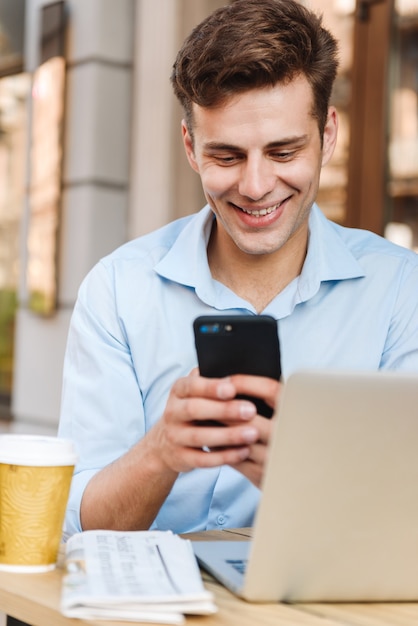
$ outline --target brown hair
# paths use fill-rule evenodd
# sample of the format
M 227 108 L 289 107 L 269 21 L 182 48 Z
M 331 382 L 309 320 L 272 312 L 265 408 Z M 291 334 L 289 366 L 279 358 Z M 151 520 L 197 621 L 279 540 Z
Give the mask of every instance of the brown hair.
M 329 101 L 338 66 L 336 41 L 330 32 L 323 27 L 321 17 L 316 15 L 294 0 L 235 0 L 228 5 L 217 10 L 199 24 L 186 39 L 175 60 L 171 79 L 175 94 L 183 107 L 188 128 L 192 131 L 192 102 L 204 107 L 213 107 L 219 105 L 232 95 L 256 88 L 273 86 L 279 82 L 289 82 L 299 74 L 304 75 L 311 86 L 314 100 L 312 115 L 317 119 L 321 137 L 326 123 Z

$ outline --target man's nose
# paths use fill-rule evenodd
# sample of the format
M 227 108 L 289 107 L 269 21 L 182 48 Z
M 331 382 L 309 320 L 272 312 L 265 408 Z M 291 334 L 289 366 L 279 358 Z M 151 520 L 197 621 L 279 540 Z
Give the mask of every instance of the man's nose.
M 238 190 L 241 195 L 255 201 L 260 200 L 270 193 L 274 188 L 276 181 L 276 177 L 274 163 L 262 158 L 248 158 L 243 165 L 240 174 L 239 186 Z

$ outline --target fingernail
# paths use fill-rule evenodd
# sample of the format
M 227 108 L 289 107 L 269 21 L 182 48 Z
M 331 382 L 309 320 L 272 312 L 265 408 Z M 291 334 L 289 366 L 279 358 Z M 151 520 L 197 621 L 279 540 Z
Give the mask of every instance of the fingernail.
M 244 441 L 248 443 L 254 443 L 258 438 L 258 430 L 252 427 L 247 427 L 241 431 L 242 436 Z
M 240 416 L 244 419 L 250 419 L 255 416 L 256 412 L 255 405 L 250 402 L 245 402 L 240 404 Z
M 248 447 L 242 447 L 244 448 L 240 448 L 237 450 L 239 457 L 242 459 L 240 460 L 244 460 L 248 458 L 250 453 L 250 448 Z
M 221 399 L 229 399 L 235 396 L 235 389 L 231 382 L 225 381 L 223 381 L 218 385 L 217 390 L 217 396 Z

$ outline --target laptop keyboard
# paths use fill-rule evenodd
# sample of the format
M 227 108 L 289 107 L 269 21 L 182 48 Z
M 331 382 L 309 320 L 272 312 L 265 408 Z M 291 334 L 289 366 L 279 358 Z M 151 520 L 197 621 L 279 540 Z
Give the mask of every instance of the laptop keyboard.
M 248 559 L 226 559 L 226 562 L 230 565 L 241 574 L 245 574 L 245 572 L 246 568 Z

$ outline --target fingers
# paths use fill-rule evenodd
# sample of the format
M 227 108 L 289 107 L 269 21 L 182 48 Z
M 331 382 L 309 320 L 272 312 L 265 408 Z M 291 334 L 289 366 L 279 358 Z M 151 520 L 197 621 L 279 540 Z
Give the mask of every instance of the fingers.
M 195 468 L 220 466 L 226 464 L 235 467 L 257 485 L 261 479 L 265 458 L 265 451 L 270 437 L 271 421 L 257 415 L 254 403 L 243 399 L 236 399 L 237 394 L 251 395 L 262 398 L 273 408 L 281 385 L 276 381 L 261 377 L 237 375 L 221 379 L 212 379 L 199 376 L 194 370 L 190 375 L 177 381 L 172 387 L 164 413 L 160 421 L 153 430 L 161 461 L 177 472 L 184 472 Z M 221 424 L 208 426 L 208 421 Z
M 241 374 L 228 377 L 230 382 L 235 388 L 237 394 L 244 394 L 248 396 L 253 396 L 262 399 L 273 409 L 275 408 L 281 390 L 282 384 L 278 381 L 265 377 L 244 375 Z
M 274 427 L 275 419 L 267 419 L 263 417 L 257 416 L 253 423 L 256 424 L 259 434 L 257 441 L 267 447 L 270 441 L 273 428 Z
M 237 464 L 232 464 L 232 467 L 248 478 L 254 485 L 260 488 L 264 474 L 265 465 L 267 458 L 267 445 L 257 442 L 251 446 L 247 457 Z
M 221 379 L 213 379 L 205 378 L 193 374 L 176 382 L 172 389 L 167 406 L 168 419 L 172 418 L 176 420 L 199 423 L 213 420 L 227 424 L 249 421 L 256 415 L 254 404 L 246 400 L 235 400 L 236 388 L 231 382 L 229 378 Z
M 274 420 L 270 420 L 260 417 L 256 417 L 259 428 L 259 438 L 250 448 L 248 456 L 241 462 L 232 466 L 238 471 L 248 478 L 254 485 L 260 488 L 264 474 L 264 470 L 268 455 L 268 446 L 274 426 Z
M 222 400 L 228 400 L 233 399 L 236 395 L 241 394 L 248 396 L 253 396 L 264 400 L 271 408 L 275 408 L 281 389 L 281 383 L 273 379 L 264 377 L 245 375 L 233 375 L 229 377 L 218 379 L 201 377 L 197 374 L 197 370 L 193 370 L 190 375 L 178 380 L 175 384 L 172 391 L 177 397 L 185 399 L 190 398 L 202 398 Z M 188 414 L 192 413 L 197 407 L 191 404 L 188 408 Z M 249 407 L 242 406 L 243 418 L 246 411 L 250 411 Z M 239 408 L 237 404 L 235 408 Z
M 172 422 L 161 419 L 151 430 L 148 436 L 156 442 L 156 450 L 159 461 L 163 463 L 172 470 L 176 472 L 186 472 L 194 468 L 208 468 L 226 464 L 231 465 L 239 464 L 250 455 L 250 447 L 258 438 L 258 429 L 248 425 L 227 427 L 217 426 L 208 427 L 204 426 L 197 426 L 192 423 L 182 422 Z
M 231 399 L 236 395 L 236 390 L 234 385 L 229 377 L 225 378 L 208 378 L 199 376 L 197 370 L 193 370 L 188 376 L 178 379 L 173 386 L 173 391 L 179 398 L 184 398 L 196 396 L 208 398 Z
M 193 425 L 184 427 L 176 430 L 172 436 L 173 443 L 178 446 L 202 449 L 203 448 L 213 451 L 231 447 L 247 447 L 257 441 L 259 437 L 259 428 L 250 424 L 236 425 L 225 428 L 216 425 L 212 426 L 203 426 L 197 427 Z
M 197 448 L 184 448 L 182 454 L 182 461 L 188 469 L 182 469 L 179 471 L 187 471 L 193 468 L 207 468 L 218 467 L 223 465 L 238 466 L 247 458 L 250 452 L 249 446 L 236 446 L 230 447 L 209 448 L 203 449 L 203 447 Z
M 264 474 L 264 466 L 247 459 L 244 459 L 243 461 L 236 464 L 230 464 L 231 466 L 245 476 L 249 481 L 253 483 L 256 487 L 261 488 Z

